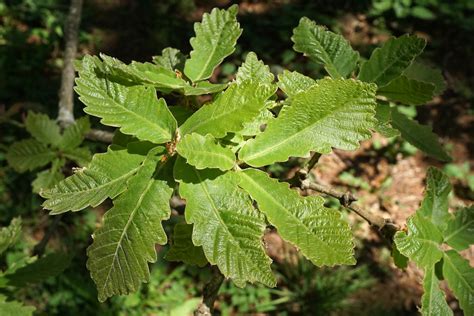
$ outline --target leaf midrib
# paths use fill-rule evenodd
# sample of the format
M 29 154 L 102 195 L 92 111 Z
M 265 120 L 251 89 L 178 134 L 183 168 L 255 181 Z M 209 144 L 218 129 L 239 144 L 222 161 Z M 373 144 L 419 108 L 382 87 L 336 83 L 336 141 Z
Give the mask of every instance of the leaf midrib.
M 465 224 L 463 225 L 459 228 L 444 238 L 444 241 L 447 242 L 456 235 L 474 222 L 474 218 L 473 220 L 469 221 Z

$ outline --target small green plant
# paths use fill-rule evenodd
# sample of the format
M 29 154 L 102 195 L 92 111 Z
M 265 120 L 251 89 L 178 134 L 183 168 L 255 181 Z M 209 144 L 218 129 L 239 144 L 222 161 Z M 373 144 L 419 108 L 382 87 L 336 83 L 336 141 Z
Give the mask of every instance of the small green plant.
M 175 192 L 186 201 L 185 222 L 176 227 L 169 259 L 202 265 L 209 263 L 240 287 L 257 282 L 270 287 L 277 285 L 270 259 L 265 252 L 262 237 L 267 226 L 272 225 L 281 237 L 298 248 L 301 254 L 316 266 L 355 265 L 353 236 L 350 227 L 337 210 L 325 206 L 325 199 L 320 196 L 301 196 L 298 191 L 272 177 L 263 169 L 296 157 L 313 157 L 309 162 L 333 149 L 354 150 L 375 131 L 394 136 L 399 135 L 432 157 L 446 161 L 451 160 L 429 128 L 418 123 L 399 111 L 399 104 L 418 105 L 427 102 L 444 89 L 444 83 L 439 71 L 427 67 L 416 61 L 426 44 L 422 38 L 407 35 L 389 40 L 380 48 L 376 48 L 367 62 L 361 62 L 359 55 L 344 38 L 303 17 L 293 33 L 294 49 L 324 67 L 329 77 L 313 79 L 296 72 L 283 71 L 276 82 L 268 67 L 250 52 L 231 82 L 218 84 L 209 81 L 216 67 L 231 54 L 242 31 L 236 18 L 237 5 L 225 10 L 215 9 L 194 26 L 196 34 L 190 41 L 193 49 L 188 58 L 177 49 L 167 48 L 150 63 L 134 62 L 127 64 L 108 56 L 85 56 L 77 65 L 76 91 L 84 104 L 86 113 L 100 118 L 102 124 L 118 128 L 114 142 L 105 153 L 95 154 L 89 164 L 41 194 L 46 200 L 43 205 L 53 215 L 97 206 L 110 197 L 114 205 L 104 216 L 102 226 L 95 231 L 92 244 L 88 249 L 87 266 L 97 287 L 100 302 L 112 296 L 136 292 L 141 283 L 150 280 L 149 263 L 157 260 L 155 245 L 169 242 L 161 223 L 171 216 L 169 201 Z M 432 267 L 441 257 L 463 263 L 456 280 L 452 278 L 453 270 L 446 270 L 445 277 L 452 280 L 451 287 L 461 302 L 461 306 L 469 315 L 472 305 L 471 270 L 454 250 L 430 260 L 428 267 Z M 413 253 L 434 253 L 439 240 L 436 229 L 430 229 L 416 245 L 410 246 L 416 239 L 413 219 L 408 222 L 410 231 L 408 237 L 398 232 L 396 240 L 401 252 L 416 261 Z M 24 152 L 22 170 L 37 167 L 38 156 L 30 150 Z M 435 227 L 438 218 L 426 215 L 420 224 Z M 212 100 L 201 105 L 199 95 L 211 95 Z M 35 138 L 46 130 L 32 131 Z M 441 210 L 436 204 L 432 212 L 437 215 Z M 300 185 L 305 188 L 310 179 L 304 179 Z M 433 242 L 424 243 L 426 238 L 435 238 Z M 422 310 L 432 309 L 424 302 Z M 279 88 L 285 96 L 275 94 Z M 383 220 L 379 228 L 386 227 Z
M 403 231 L 397 232 L 394 239 L 397 249 L 404 256 L 398 256 L 396 261 L 397 265 L 404 267 L 408 258 L 416 263 L 425 273 L 423 282 L 424 294 L 422 298 L 421 312 L 425 315 L 453 315 L 439 286 L 439 280 L 445 279 L 453 292 L 466 315 L 474 315 L 474 291 L 472 287 L 474 283 L 474 271 L 467 260 L 462 257 L 458 252 L 468 248 L 474 242 L 474 207 L 472 206 L 460 209 L 453 214 L 448 212 L 448 196 L 451 191 L 451 185 L 446 175 L 437 169 L 431 167 L 428 172 L 427 185 L 425 196 L 420 208 L 407 222 L 407 232 Z M 447 251 L 446 245 L 452 248 Z
M 91 154 L 88 148 L 81 145 L 85 135 L 90 130 L 90 124 L 87 117 L 83 117 L 64 129 L 62 134 L 59 125 L 44 114 L 29 112 L 26 119 L 25 124 L 26 130 L 31 134 L 32 138 L 13 143 L 9 149 L 6 156 L 9 165 L 18 172 L 22 173 L 28 171 L 32 171 L 42 167 L 49 166 L 49 168 L 37 173 L 36 179 L 32 183 L 33 192 L 39 193 L 41 189 L 47 189 L 52 187 L 65 178 L 62 169 L 68 161 L 73 161 L 76 165 L 81 166 L 87 165 L 91 158 Z
M 0 272 L 0 289 L 2 294 L 0 294 L 0 315 L 12 315 L 16 314 L 23 315 L 32 315 L 36 307 L 30 306 L 26 306 L 19 302 L 11 299 L 16 290 L 34 283 L 42 282 L 61 273 L 69 265 L 70 257 L 65 254 L 58 252 L 49 254 L 41 258 L 33 257 L 23 254 L 14 256 L 8 260 L 9 253 L 5 253 L 7 249 L 13 247 L 21 237 L 21 233 L 22 225 L 21 218 L 16 218 L 11 221 L 9 226 L 0 229 L 0 253 L 2 265 L 2 269 Z

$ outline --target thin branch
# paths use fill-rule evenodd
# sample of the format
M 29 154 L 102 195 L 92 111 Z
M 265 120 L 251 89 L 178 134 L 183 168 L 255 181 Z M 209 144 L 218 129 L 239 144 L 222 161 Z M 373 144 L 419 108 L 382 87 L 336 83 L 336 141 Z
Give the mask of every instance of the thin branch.
M 114 136 L 113 133 L 97 129 L 91 129 L 85 136 L 87 139 L 95 141 L 100 141 L 106 143 L 112 143 L 113 137 Z
M 211 316 L 214 311 L 214 304 L 217 298 L 219 290 L 224 280 L 224 277 L 216 266 L 211 267 L 212 274 L 211 278 L 209 282 L 205 287 L 203 291 L 203 302 L 199 305 L 197 309 L 194 313 L 194 316 Z
M 365 210 L 354 204 L 358 199 L 349 192 L 342 192 L 335 189 L 311 182 L 307 179 L 302 181 L 301 188 L 313 190 L 335 198 L 339 200 L 342 206 L 351 211 L 357 214 L 365 220 L 372 226 L 382 233 L 383 236 L 390 240 L 392 239 L 394 235 L 400 228 L 390 220 L 386 219 L 371 212 Z
M 322 193 L 335 198 L 339 200 L 342 206 L 360 216 L 372 226 L 376 228 L 384 237 L 391 241 L 394 235 L 400 228 L 391 221 L 382 217 L 367 211 L 354 204 L 358 199 L 350 192 L 342 192 L 330 187 L 315 183 L 310 181 L 308 177 L 311 170 L 317 162 L 321 155 L 315 152 L 304 168 L 298 171 L 298 175 L 301 189 L 308 189 Z
M 58 120 L 61 125 L 66 126 L 74 122 L 74 113 L 73 115 L 74 102 L 73 98 L 74 96 L 73 89 L 75 74 L 74 65 L 74 61 L 76 57 L 78 42 L 79 24 L 80 26 L 81 15 L 83 0 L 71 0 L 69 11 L 65 25 L 65 40 L 64 63 L 61 80 L 61 86 L 59 92 L 59 107 Z

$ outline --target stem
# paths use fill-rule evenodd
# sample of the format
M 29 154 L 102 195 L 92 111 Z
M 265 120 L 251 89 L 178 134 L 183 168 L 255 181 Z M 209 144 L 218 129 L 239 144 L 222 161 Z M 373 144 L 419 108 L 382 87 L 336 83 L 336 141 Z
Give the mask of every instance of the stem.
M 62 217 L 62 215 L 58 215 L 56 216 L 55 216 L 53 221 L 51 225 L 49 226 L 47 231 L 44 235 L 40 242 L 33 248 L 33 255 L 35 255 L 39 257 L 42 257 L 45 251 L 47 245 L 54 232 L 59 224 Z
M 209 282 L 205 287 L 203 291 L 203 302 L 199 305 L 197 310 L 194 312 L 194 316 L 211 316 L 214 311 L 214 304 L 217 298 L 218 293 L 221 286 L 225 278 L 224 277 L 216 266 L 212 266 L 211 269 L 212 274 L 211 278 Z
M 322 193 L 326 195 L 331 196 L 339 200 L 342 206 L 351 211 L 357 214 L 365 220 L 372 226 L 382 233 L 383 236 L 392 241 L 394 235 L 399 229 L 399 227 L 389 220 L 377 215 L 367 211 L 353 204 L 353 203 L 357 201 L 357 198 L 349 192 L 342 192 L 335 189 L 318 184 L 309 182 L 307 179 L 302 182 L 301 189 L 310 189 Z
M 114 134 L 113 133 L 97 129 L 91 129 L 86 135 L 85 137 L 90 140 L 96 141 L 100 141 L 106 143 L 112 143 L 113 138 Z
M 74 62 L 77 51 L 79 27 L 80 23 L 83 0 L 71 0 L 69 11 L 65 25 L 65 41 L 64 66 L 62 71 L 61 84 L 59 92 L 59 101 L 58 108 L 59 106 L 58 120 L 62 126 L 66 126 L 74 123 L 74 117 L 73 110 L 74 106 L 73 93 L 74 77 L 75 79 Z

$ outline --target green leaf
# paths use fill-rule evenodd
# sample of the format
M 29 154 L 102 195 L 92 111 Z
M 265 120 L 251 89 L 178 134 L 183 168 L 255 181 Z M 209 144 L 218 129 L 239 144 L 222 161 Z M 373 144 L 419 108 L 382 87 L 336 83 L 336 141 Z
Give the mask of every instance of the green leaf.
M 228 85 L 226 84 L 214 84 L 206 81 L 202 81 L 197 83 L 192 86 L 191 85 L 187 85 L 183 87 L 184 95 L 189 96 L 197 95 L 210 94 L 216 93 L 221 91 L 225 89 Z
M 85 136 L 90 129 L 90 125 L 89 118 L 86 116 L 82 117 L 75 121 L 75 123 L 68 126 L 65 129 L 58 145 L 59 148 L 65 150 L 73 149 L 79 146 L 83 141 Z
M 190 265 L 195 265 L 199 267 L 204 267 L 208 262 L 204 254 L 202 247 L 198 247 L 193 244 L 192 239 L 193 226 L 182 222 L 176 224 L 174 228 L 172 243 L 170 250 L 166 253 L 165 259 L 169 261 L 178 261 L 183 262 Z
M 179 154 L 186 159 L 188 163 L 198 169 L 213 168 L 217 168 L 223 171 L 232 169 L 235 164 L 235 156 L 231 149 L 222 147 L 213 136 L 208 134 L 204 136 L 194 133 L 185 135 L 177 145 L 176 149 Z
M 28 139 L 13 143 L 9 149 L 6 156 L 8 163 L 16 172 L 22 173 L 26 171 L 30 171 L 35 169 L 46 165 L 52 161 L 55 157 L 56 153 L 52 151 L 45 145 L 36 140 L 32 139 Z
M 432 132 L 430 127 L 420 124 L 414 120 L 409 119 L 407 116 L 399 112 L 396 108 L 391 108 L 392 126 L 400 131 L 402 138 L 428 155 L 439 160 L 448 162 L 451 161 L 451 157 L 446 152 L 438 140 L 438 136 Z
M 445 296 L 439 286 L 439 282 L 435 272 L 435 268 L 432 266 L 425 269 L 425 274 L 423 282 L 423 286 L 424 292 L 421 303 L 422 304 L 421 311 L 422 315 L 427 316 L 446 316 L 453 315 L 452 311 L 447 304 Z
M 150 275 L 147 262 L 155 262 L 157 258 L 155 247 L 156 243 L 165 244 L 168 240 L 160 222 L 169 218 L 171 211 L 168 203 L 173 190 L 169 186 L 167 180 L 163 176 L 164 169 L 171 166 L 158 162 L 162 156 L 155 157 L 150 153 L 143 166 L 128 182 L 128 189 L 114 201 L 114 206 L 104 215 L 103 226 L 96 231 L 93 236 L 93 243 L 87 250 L 88 257 L 87 266 L 97 287 L 99 301 L 103 302 L 109 297 L 116 295 L 125 295 L 138 290 L 141 282 L 147 282 Z
M 434 95 L 438 95 L 442 93 L 446 88 L 446 83 L 442 74 L 440 70 L 436 68 L 433 68 L 423 63 L 415 61 L 404 71 L 404 75 L 411 79 L 413 79 L 427 83 L 435 85 Z
M 425 103 L 433 99 L 435 86 L 433 84 L 415 80 L 403 75 L 393 80 L 387 85 L 379 89 L 377 92 L 392 101 L 397 101 L 409 105 L 420 105 Z
M 262 127 L 263 125 L 267 125 L 270 120 L 274 119 L 273 113 L 267 109 L 263 109 L 260 113 L 253 121 L 246 123 L 243 124 L 244 128 L 240 131 L 237 133 L 243 136 L 253 136 L 258 134 L 262 132 Z
M 56 276 L 62 273 L 70 264 L 72 258 L 64 253 L 51 253 L 31 263 L 18 269 L 12 274 L 5 275 L 9 285 L 17 287 L 23 287 L 29 284 L 42 282 L 48 279 L 48 278 Z
M 294 97 L 295 95 L 299 93 L 307 90 L 311 87 L 316 84 L 315 80 L 311 78 L 299 73 L 295 71 L 291 72 L 284 69 L 283 73 L 278 75 L 278 87 L 290 98 Z
M 37 309 L 33 306 L 24 306 L 21 302 L 15 301 L 6 301 L 6 297 L 4 295 L 0 295 L 0 314 L 3 316 L 32 316 L 34 311 Z
M 275 286 L 276 282 L 270 267 L 271 260 L 265 253 L 262 241 L 265 225 L 265 217 L 255 210 L 248 195 L 238 187 L 239 177 L 233 172 L 222 173 L 215 169 L 207 169 L 199 171 L 183 162 L 183 159 L 178 159 L 174 169 L 176 178 L 180 181 L 179 193 L 186 201 L 185 217 L 187 223 L 194 224 L 192 240 L 195 246 L 202 246 L 207 259 L 213 265 L 217 265 L 224 276 L 231 278 L 237 286 L 242 287 L 248 282 L 259 282 L 271 287 Z
M 119 127 L 122 133 L 132 135 L 142 140 L 145 140 L 159 144 L 167 142 L 173 139 L 177 124 L 169 110 L 164 99 L 157 99 L 156 92 L 153 88 L 145 86 L 125 86 L 102 77 L 97 76 L 93 71 L 84 71 L 80 73 L 80 78 L 76 79 L 77 85 L 75 89 L 80 96 L 80 100 L 87 106 L 83 109 L 88 114 L 102 118 L 100 123 L 110 126 Z
M 168 47 L 162 50 L 162 56 L 153 56 L 153 62 L 158 65 L 164 68 L 168 69 L 172 71 L 178 70 L 182 71 L 183 70 L 186 57 L 181 53 L 179 49 Z
M 190 54 L 190 59 L 186 60 L 184 71 L 185 75 L 194 82 L 203 80 L 209 78 L 212 74 L 215 68 L 222 62 L 224 58 L 228 56 L 234 52 L 237 39 L 240 37 L 242 31 L 236 18 L 238 11 L 238 5 L 233 5 L 227 10 L 223 10 L 214 8 L 209 15 L 208 13 L 203 14 L 202 22 L 193 24 L 196 36 L 191 38 L 190 42 L 193 49 Z
M 362 64 L 358 78 L 363 81 L 376 83 L 379 87 L 383 87 L 402 74 L 410 65 L 413 61 L 423 50 L 426 44 L 425 40 L 415 36 L 405 35 L 398 38 L 391 38 L 380 48 L 376 48 L 368 61 Z
M 454 250 L 445 251 L 444 257 L 443 274 L 450 288 L 458 300 L 461 308 L 464 312 L 464 315 L 474 315 L 474 270 L 470 265 L 468 261 L 462 257 Z
M 309 89 L 296 95 L 289 106 L 283 107 L 278 117 L 270 122 L 265 131 L 246 143 L 239 154 L 239 158 L 255 168 L 281 161 L 286 161 L 290 156 L 303 157 L 307 156 L 310 151 L 315 151 L 321 153 L 329 153 L 333 147 L 348 150 L 355 150 L 359 145 L 359 141 L 369 138 L 371 134 L 371 129 L 375 122 L 375 85 L 363 83 L 355 80 L 333 79 L 326 78 L 321 80 Z
M 96 57 L 92 57 L 86 56 L 83 61 L 84 69 L 89 72 L 95 68 L 96 76 L 110 79 L 115 82 L 123 84 L 127 86 L 134 85 L 152 85 L 158 90 L 164 93 L 169 93 L 175 90 L 182 92 L 184 88 L 189 85 L 186 81 L 179 76 L 176 72 L 148 62 L 144 63 L 133 61 L 128 65 L 115 58 L 103 54 L 99 54 L 103 61 L 103 63 Z
M 65 159 L 57 159 L 52 163 L 52 167 L 50 169 L 37 173 L 35 180 L 32 183 L 33 193 L 39 193 L 43 189 L 48 189 L 52 187 L 64 179 L 64 176 L 61 169 L 65 163 Z
M 332 78 L 347 77 L 355 68 L 359 57 L 359 53 L 353 50 L 349 42 L 342 36 L 327 30 L 325 27 L 319 25 L 307 18 L 301 18 L 298 26 L 293 31 L 292 41 L 296 44 L 293 47 L 295 51 L 303 53 L 315 62 L 323 65 Z
M 189 134 L 194 132 L 203 135 L 210 134 L 217 138 L 222 138 L 229 132 L 236 132 L 243 129 L 243 124 L 252 121 L 265 108 L 267 99 L 275 93 L 275 88 L 268 85 L 263 85 L 250 80 L 247 80 L 240 83 L 232 83 L 223 93 L 218 96 L 216 100 L 203 106 L 188 119 L 180 128 L 181 135 Z
M 245 189 L 258 204 L 259 210 L 264 213 L 271 224 L 276 227 L 281 237 L 295 245 L 302 253 L 306 257 L 318 266 L 326 265 L 331 266 L 338 264 L 355 264 L 354 253 L 354 246 L 350 227 L 341 217 L 340 212 L 324 207 L 324 198 L 314 196 L 302 198 L 296 191 L 289 189 L 288 184 L 270 178 L 265 172 L 253 169 L 247 169 L 238 173 L 241 178 L 240 186 Z
M 467 248 L 474 243 L 474 205 L 462 209 L 455 212 L 455 217 L 450 219 L 447 224 L 447 228 L 443 231 L 444 241 L 456 250 L 461 251 Z
M 50 119 L 47 115 L 38 113 L 36 113 L 29 111 L 25 123 L 26 130 L 32 135 L 35 139 L 44 144 L 50 144 L 55 145 L 59 143 L 61 137 L 60 133 L 60 129 L 58 125 L 55 121 Z
M 402 255 L 394 243 L 392 246 L 392 257 L 396 266 L 401 269 L 406 269 L 408 265 L 408 259 L 406 256 Z
M 427 173 L 427 185 L 423 200 L 420 209 L 416 212 L 418 213 L 426 218 L 432 223 L 436 225 L 440 231 L 444 231 L 451 216 L 448 210 L 448 206 L 449 202 L 448 197 L 452 189 L 451 183 L 446 175 L 440 170 L 431 166 Z
M 82 167 L 87 165 L 90 162 L 92 155 L 88 147 L 80 147 L 79 148 L 69 149 L 63 151 L 63 156 L 70 160 L 74 161 L 77 165 Z
M 92 160 L 88 167 L 77 169 L 73 175 L 60 182 L 52 189 L 41 192 L 42 196 L 47 199 L 43 204 L 44 209 L 52 210 L 50 214 L 59 214 L 68 211 L 78 211 L 90 206 L 94 207 L 100 204 L 107 198 L 113 198 L 122 192 L 126 189 L 126 181 L 140 169 L 144 156 L 141 155 L 128 153 L 126 149 L 118 150 L 113 150 L 109 148 L 106 153 L 94 155 Z
M 245 61 L 239 68 L 236 75 L 236 80 L 239 84 L 246 80 L 254 80 L 260 83 L 265 84 L 272 84 L 274 80 L 274 76 L 271 72 L 269 67 L 262 62 L 257 56 L 254 52 L 249 52 L 246 57 Z
M 438 228 L 427 219 L 417 212 L 416 214 L 409 218 L 407 222 L 408 234 L 406 232 L 402 231 L 397 232 L 394 238 L 394 241 L 400 253 L 414 261 L 419 266 L 424 268 L 432 266 L 442 258 L 443 254 L 439 247 L 442 240 L 442 236 Z
M 392 128 L 391 124 L 392 120 L 391 113 L 391 109 L 389 104 L 377 102 L 375 118 L 376 118 L 377 122 L 374 128 L 377 132 L 384 136 L 388 138 L 398 136 L 401 134 L 397 129 Z
M 1 228 L 0 233 L 0 254 L 1 254 L 7 249 L 14 244 L 15 244 L 21 234 L 22 222 L 20 217 L 16 217 L 18 218 L 13 218 L 9 225 L 9 226 Z

